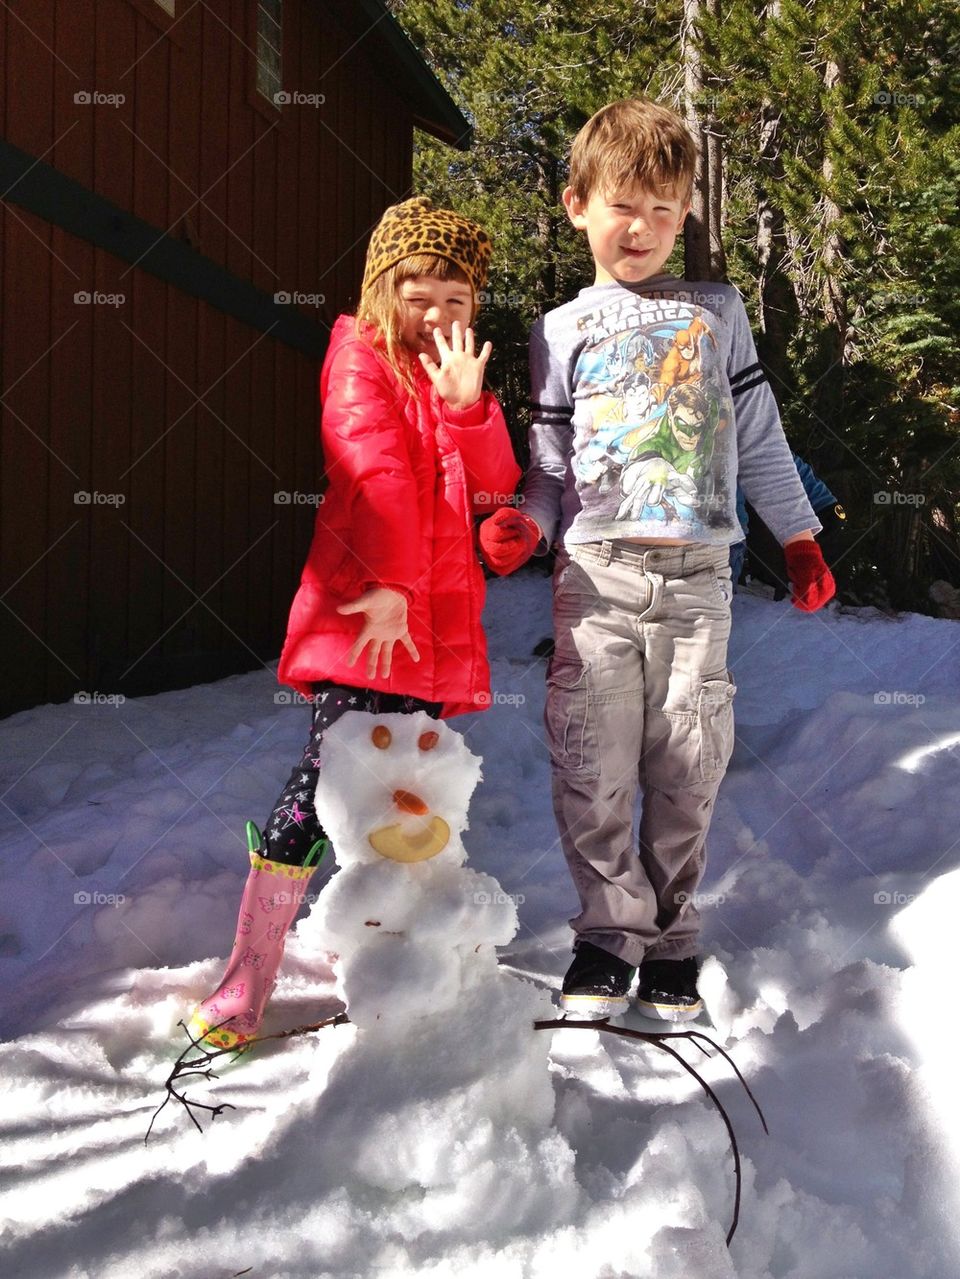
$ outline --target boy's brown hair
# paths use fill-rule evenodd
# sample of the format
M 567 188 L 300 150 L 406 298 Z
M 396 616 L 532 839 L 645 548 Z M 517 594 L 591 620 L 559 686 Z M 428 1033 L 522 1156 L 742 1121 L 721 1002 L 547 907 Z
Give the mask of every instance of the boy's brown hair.
M 598 110 L 577 134 L 572 144 L 569 183 L 575 197 L 584 202 L 595 192 L 610 193 L 636 185 L 689 201 L 697 163 L 697 144 L 681 117 L 670 108 L 645 99 L 631 98 L 614 102 Z

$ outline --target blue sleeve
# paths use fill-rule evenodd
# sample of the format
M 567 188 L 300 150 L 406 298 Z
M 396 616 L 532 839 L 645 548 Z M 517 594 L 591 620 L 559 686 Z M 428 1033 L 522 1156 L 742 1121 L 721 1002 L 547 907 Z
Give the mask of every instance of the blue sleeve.
M 837 499 L 825 483 L 814 472 L 812 466 L 793 452 L 794 462 L 810 503 L 815 512 L 828 506 L 836 504 Z
M 741 487 L 738 483 L 736 491 L 736 515 L 745 536 L 748 532 L 749 523 L 749 519 L 746 507 L 746 498 Z

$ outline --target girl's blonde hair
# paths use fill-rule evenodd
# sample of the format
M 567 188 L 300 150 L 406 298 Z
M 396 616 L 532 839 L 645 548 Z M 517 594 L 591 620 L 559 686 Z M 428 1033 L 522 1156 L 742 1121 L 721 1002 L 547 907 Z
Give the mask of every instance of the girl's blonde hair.
M 361 337 L 364 326 L 372 326 L 375 334 L 365 336 L 373 341 L 407 390 L 414 393 L 414 358 L 404 346 L 401 337 L 403 309 L 399 289 L 405 280 L 429 276 L 444 281 L 453 281 L 470 285 L 470 279 L 463 270 L 449 259 L 428 253 L 420 253 L 404 258 L 382 272 L 362 294 L 355 318 L 357 335 Z M 471 324 L 476 313 L 476 306 L 470 318 Z

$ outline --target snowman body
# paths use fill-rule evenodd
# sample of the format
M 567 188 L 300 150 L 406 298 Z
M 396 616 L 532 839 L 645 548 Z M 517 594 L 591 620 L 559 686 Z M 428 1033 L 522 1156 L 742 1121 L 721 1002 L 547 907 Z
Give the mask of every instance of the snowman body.
M 298 931 L 301 941 L 312 939 L 337 955 L 334 970 L 351 1022 L 364 1029 L 397 1030 L 415 1018 L 447 1012 L 476 983 L 498 978 L 495 946 L 507 944 L 517 930 L 516 907 L 494 878 L 464 865 L 466 855 L 461 836 L 467 828 L 470 797 L 481 774 L 480 765 L 459 734 L 423 713 L 374 715 L 349 711 L 324 734 L 316 799 L 317 815 L 332 841 L 339 869 Z
M 515 905 L 492 876 L 467 868 L 462 840 L 471 793 L 480 777 L 480 763 L 457 733 L 421 712 L 408 715 L 348 712 L 323 735 L 316 813 L 333 843 L 339 869 L 299 927 L 296 943 L 302 957 L 335 951 L 334 974 L 352 1026 L 343 1033 L 344 1051 L 325 1086 L 322 1128 L 326 1148 L 334 1149 L 346 1180 L 390 1194 L 410 1192 L 430 1220 L 462 1239 L 483 1238 L 487 1225 L 479 1204 L 493 1199 L 499 1218 L 522 1230 L 569 1222 L 578 1202 L 573 1150 L 553 1125 L 555 1100 L 549 1066 L 549 1038 L 533 1029 L 535 1020 L 554 1015 L 548 992 L 498 966 L 495 948 L 512 940 L 518 924 Z

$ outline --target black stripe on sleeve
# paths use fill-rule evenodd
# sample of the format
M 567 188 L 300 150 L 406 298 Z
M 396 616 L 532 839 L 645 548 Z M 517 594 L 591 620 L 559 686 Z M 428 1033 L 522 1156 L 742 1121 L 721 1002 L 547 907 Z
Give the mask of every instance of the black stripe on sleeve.
M 767 382 L 766 374 L 761 372 L 754 380 L 737 386 L 731 389 L 731 396 L 734 400 L 743 393 Z
M 761 363 L 757 362 L 752 365 L 748 366 L 729 378 L 731 388 L 735 387 L 739 382 L 745 379 L 749 376 L 758 372 L 763 373 L 763 367 Z
M 530 407 L 537 415 L 568 420 L 572 418 L 573 410 L 570 406 L 560 405 L 549 405 L 530 401 Z

